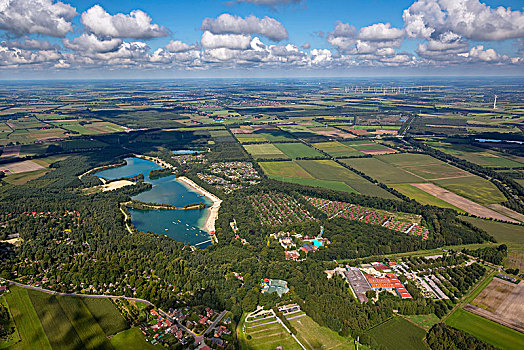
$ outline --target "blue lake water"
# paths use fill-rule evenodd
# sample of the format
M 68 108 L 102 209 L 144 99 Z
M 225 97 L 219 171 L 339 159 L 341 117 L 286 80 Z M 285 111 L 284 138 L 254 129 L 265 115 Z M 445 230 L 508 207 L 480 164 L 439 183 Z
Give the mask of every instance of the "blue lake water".
M 99 171 L 93 175 L 109 180 L 143 174 L 146 182 L 153 184 L 152 189 L 139 193 L 131 198 L 144 202 L 169 204 L 178 207 L 193 203 L 202 202 L 208 205 L 212 203 L 205 197 L 200 197 L 198 193 L 193 191 L 180 182 L 176 181 L 175 175 L 168 176 L 153 180 L 149 179 L 149 171 L 161 169 L 155 162 L 133 157 L 125 159 L 127 164 L 123 166 Z M 136 228 L 140 231 L 166 235 L 180 242 L 194 245 L 209 240 L 209 234 L 202 229 L 210 209 L 194 210 L 145 210 L 129 209 L 132 221 Z M 198 246 L 202 248 L 210 244 L 206 243 Z

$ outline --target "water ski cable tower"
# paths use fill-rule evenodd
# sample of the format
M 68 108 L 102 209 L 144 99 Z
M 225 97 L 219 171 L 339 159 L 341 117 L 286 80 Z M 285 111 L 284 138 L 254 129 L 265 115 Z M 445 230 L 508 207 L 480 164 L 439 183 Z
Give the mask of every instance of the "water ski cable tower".
M 497 99 L 498 96 L 496 95 L 494 95 L 494 98 L 493 109 L 497 109 L 496 105 Z

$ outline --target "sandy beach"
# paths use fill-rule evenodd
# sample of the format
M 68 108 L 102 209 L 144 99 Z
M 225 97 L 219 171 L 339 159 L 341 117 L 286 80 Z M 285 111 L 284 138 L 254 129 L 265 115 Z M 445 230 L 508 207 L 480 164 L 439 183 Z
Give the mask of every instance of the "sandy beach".
M 185 176 L 181 176 L 176 178 L 179 181 L 183 183 L 189 187 L 202 194 L 212 201 L 212 206 L 210 207 L 209 214 L 204 225 L 204 230 L 210 234 L 214 235 L 215 231 L 215 222 L 218 216 L 218 213 L 222 200 L 213 194 L 209 192 Z

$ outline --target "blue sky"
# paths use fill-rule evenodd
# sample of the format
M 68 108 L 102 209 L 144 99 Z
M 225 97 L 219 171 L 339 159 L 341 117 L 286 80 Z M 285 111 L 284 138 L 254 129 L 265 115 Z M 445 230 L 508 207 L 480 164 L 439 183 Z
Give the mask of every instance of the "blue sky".
M 522 1 L 454 0 L 301 0 L 260 0 L 126 1 L 10 0 L 0 5 L 0 79 L 29 78 L 100 77 L 281 76 L 417 75 L 466 74 L 500 74 L 521 75 L 524 71 L 524 14 Z

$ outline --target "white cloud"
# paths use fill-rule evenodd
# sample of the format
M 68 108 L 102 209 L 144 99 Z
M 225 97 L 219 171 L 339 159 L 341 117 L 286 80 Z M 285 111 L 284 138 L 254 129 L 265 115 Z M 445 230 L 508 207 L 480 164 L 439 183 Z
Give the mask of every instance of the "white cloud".
M 16 48 L 32 50 L 57 50 L 60 48 L 59 45 L 53 45 L 47 40 L 26 39 L 24 42 L 18 41 L 5 41 L 1 43 L 1 45 L 10 48 Z
M 311 44 L 308 42 L 306 42 L 300 47 L 304 49 L 309 49 L 311 48 Z
M 192 45 L 187 44 L 181 41 L 177 40 L 176 41 L 170 40 L 170 41 L 165 47 L 168 51 L 173 53 L 184 52 L 194 49 L 194 46 Z
M 488 49 L 484 50 L 484 45 L 478 45 L 477 47 L 472 47 L 468 53 L 460 54 L 458 55 L 474 60 L 478 60 L 486 62 L 498 62 L 508 58 L 498 54 L 494 49 Z
M 110 52 L 117 50 L 122 43 L 122 39 L 114 38 L 104 40 L 100 40 L 96 35 L 92 34 L 88 34 L 84 33 L 79 37 L 74 38 L 71 42 L 69 39 L 64 39 L 62 40 L 65 47 L 76 51 L 80 51 L 97 52 L 101 53 Z
M 54 62 L 61 58 L 61 54 L 54 50 L 33 51 L 29 50 L 25 50 L 17 48 L 11 48 L 0 46 L 0 66 L 9 67 L 16 67 L 22 65 L 36 64 L 40 64 L 50 62 Z
M 41 34 L 56 37 L 62 37 L 73 30 L 71 19 L 77 15 L 76 9 L 69 5 L 59 1 L 55 2 L 51 0 L 0 0 L 0 30 L 5 30 L 19 36 L 25 34 Z
M 495 40 L 501 40 L 524 37 L 524 11 L 513 11 L 509 8 L 501 7 L 493 8 L 482 3 L 478 0 L 418 0 L 402 13 L 405 24 L 405 28 L 409 36 L 426 39 L 434 38 L 445 32 L 450 31 L 472 40 L 488 41 Z
M 100 5 L 96 5 L 81 14 L 81 21 L 88 31 L 95 34 L 100 37 L 126 38 L 145 39 L 168 36 L 170 32 L 167 28 L 151 23 L 152 20 L 150 16 L 141 10 L 134 10 L 129 15 L 118 13 L 115 15 L 111 15 L 104 10 Z
M 214 34 L 206 30 L 201 37 L 201 44 L 203 48 L 208 49 L 212 49 L 223 48 L 241 50 L 246 49 L 250 47 L 251 40 L 251 36 L 247 35 L 229 34 Z
M 204 31 L 208 31 L 214 34 L 259 34 L 275 41 L 281 41 L 288 38 L 288 32 L 280 22 L 267 16 L 261 19 L 252 15 L 245 18 L 224 13 L 215 19 L 211 18 L 205 18 L 202 23 L 201 28 Z
M 404 30 L 397 28 L 392 28 L 390 23 L 378 23 L 370 26 L 361 28 L 357 37 L 362 40 L 372 41 L 376 41 L 397 40 L 402 38 L 405 34 Z

